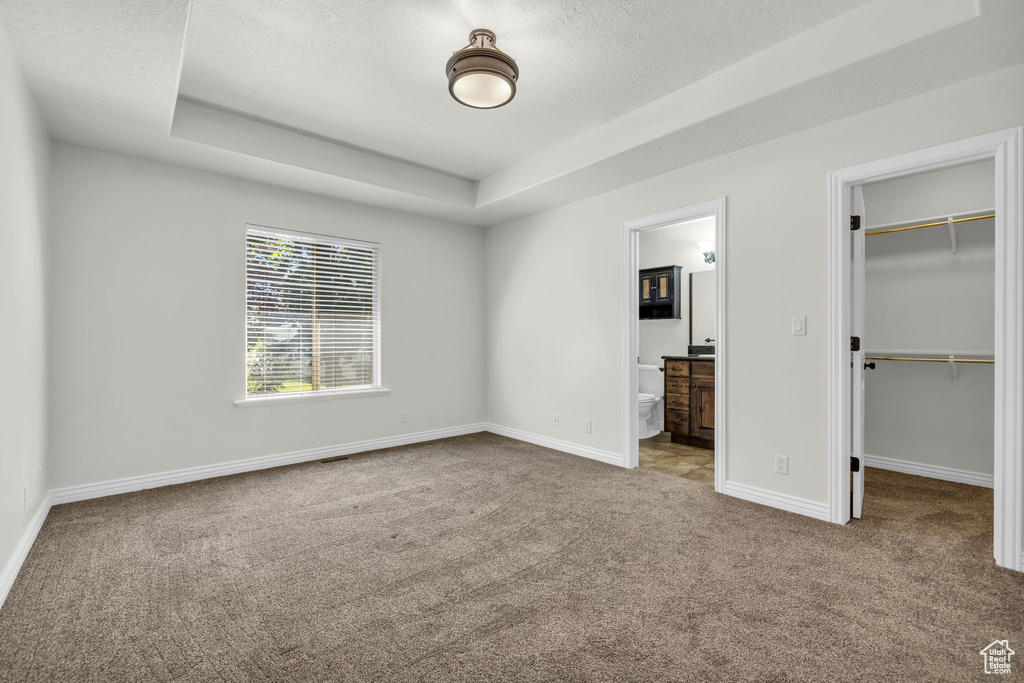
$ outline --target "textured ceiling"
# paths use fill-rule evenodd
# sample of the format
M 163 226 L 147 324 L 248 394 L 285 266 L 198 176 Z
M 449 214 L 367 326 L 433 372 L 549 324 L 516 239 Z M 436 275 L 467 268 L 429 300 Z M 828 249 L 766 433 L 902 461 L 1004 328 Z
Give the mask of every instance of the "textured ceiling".
M 177 95 L 177 79 L 189 0 L 161 0 L 157 2 L 134 0 L 0 0 L 0 22 L 16 53 L 52 135 L 59 140 L 99 147 L 115 147 L 120 139 L 169 130 Z
M 862 0 L 571 0 L 519 0 L 515 2 L 450 0 L 193 0 L 181 80 L 181 96 L 476 181 L 551 145 L 595 127 L 778 42 L 866 2 Z M 508 106 L 492 111 L 476 111 L 457 104 L 448 94 L 444 66 L 452 51 L 465 45 L 470 29 L 480 26 L 496 31 L 499 47 L 516 58 L 522 73 L 517 97 Z
M 671 170 L 1024 62 L 1024 0 L 558 0 L 158 0 L 0 0 L 0 27 L 9 39 L 52 136 L 57 140 L 476 225 L 493 225 L 652 177 Z M 518 59 L 523 74 L 519 94 L 509 106 L 488 112 L 460 107 L 447 94 L 443 63 L 477 25 L 495 29 L 499 45 Z

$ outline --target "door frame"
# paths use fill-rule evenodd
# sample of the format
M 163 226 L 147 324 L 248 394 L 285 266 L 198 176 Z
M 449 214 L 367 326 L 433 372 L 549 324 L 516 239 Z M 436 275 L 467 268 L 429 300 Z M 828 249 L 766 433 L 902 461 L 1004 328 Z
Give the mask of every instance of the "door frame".
M 641 231 L 711 216 L 715 218 L 716 322 L 715 391 L 715 490 L 723 493 L 726 479 L 726 403 L 725 398 L 727 359 L 726 312 L 726 197 L 719 198 L 644 217 L 628 220 L 623 223 L 623 361 L 625 464 L 626 468 L 636 468 L 639 464 L 637 423 L 638 409 L 638 386 L 637 359 L 639 355 L 639 287 L 638 283 L 639 261 L 638 237 Z
M 853 431 L 851 435 L 851 457 L 858 457 L 861 465 L 852 475 L 851 518 L 862 518 L 865 477 L 864 437 L 865 435 L 864 422 L 866 403 L 864 390 L 866 378 L 864 360 L 865 350 L 862 346 L 859 351 L 851 352 L 851 387 L 854 391 L 851 407 L 851 422 Z M 866 272 L 865 268 L 866 244 L 866 208 L 864 204 L 863 185 L 857 185 L 852 188 L 851 201 L 851 211 L 861 215 L 862 230 L 850 234 L 852 263 L 858 267 L 852 269 L 850 281 L 852 286 L 851 293 L 851 335 L 863 337 L 865 329 L 865 318 Z M 859 383 L 860 391 L 856 391 Z
M 995 160 L 995 352 L 994 555 L 997 565 L 1022 572 L 1022 474 L 1024 470 L 1024 328 L 1022 284 L 1024 280 L 1024 259 L 1022 170 L 1024 127 L 1017 127 L 838 170 L 829 174 L 828 409 L 828 501 L 830 520 L 844 525 L 850 518 L 851 391 L 850 354 L 851 301 L 850 230 L 851 189 L 855 186 L 982 160 Z

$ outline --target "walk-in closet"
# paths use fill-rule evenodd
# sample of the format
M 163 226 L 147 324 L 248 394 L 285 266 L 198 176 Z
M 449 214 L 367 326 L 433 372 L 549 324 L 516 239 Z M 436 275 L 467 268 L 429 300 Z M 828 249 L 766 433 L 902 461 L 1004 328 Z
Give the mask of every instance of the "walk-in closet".
M 994 168 L 991 160 L 863 186 L 864 269 L 863 298 L 863 448 L 866 467 L 864 517 L 889 515 L 889 522 L 961 526 L 960 532 L 971 537 L 991 536 L 994 447 L 994 366 L 995 290 Z

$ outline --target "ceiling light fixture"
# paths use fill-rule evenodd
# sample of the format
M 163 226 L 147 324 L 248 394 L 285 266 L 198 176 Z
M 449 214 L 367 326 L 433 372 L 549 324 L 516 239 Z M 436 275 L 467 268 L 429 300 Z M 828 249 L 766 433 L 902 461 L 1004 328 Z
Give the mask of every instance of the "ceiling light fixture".
M 453 53 L 446 66 L 450 92 L 454 99 L 467 106 L 482 109 L 496 108 L 508 103 L 515 95 L 519 70 L 515 60 L 495 46 L 496 36 L 491 30 L 477 29 L 470 33 L 468 45 Z

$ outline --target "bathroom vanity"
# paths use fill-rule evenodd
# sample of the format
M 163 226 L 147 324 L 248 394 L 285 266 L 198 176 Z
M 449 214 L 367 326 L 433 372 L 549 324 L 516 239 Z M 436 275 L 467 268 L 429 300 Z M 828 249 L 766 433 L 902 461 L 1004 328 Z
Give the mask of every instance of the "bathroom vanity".
M 714 450 L 715 399 L 714 359 L 687 354 L 687 356 L 664 356 L 665 408 L 665 430 L 671 433 L 671 442 L 707 449 Z

